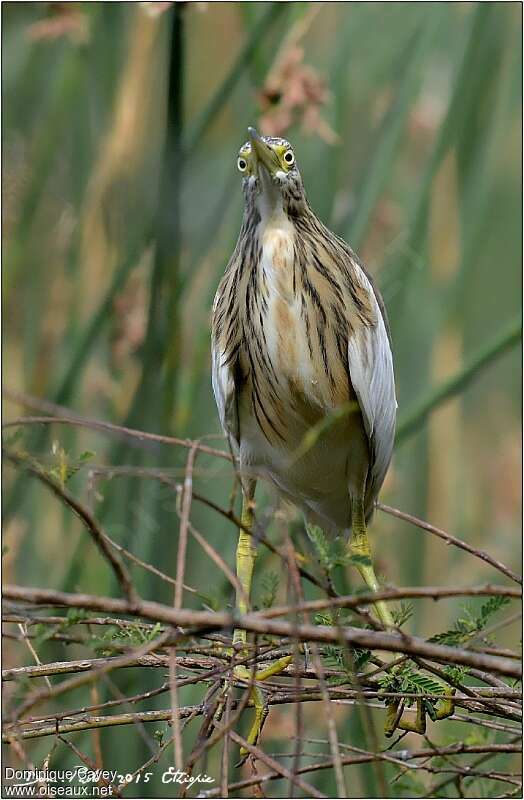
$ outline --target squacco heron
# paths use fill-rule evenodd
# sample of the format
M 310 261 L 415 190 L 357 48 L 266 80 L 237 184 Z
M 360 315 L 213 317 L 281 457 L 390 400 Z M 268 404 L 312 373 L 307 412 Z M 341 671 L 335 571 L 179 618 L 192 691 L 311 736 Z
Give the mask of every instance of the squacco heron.
M 275 485 L 280 494 L 303 510 L 306 520 L 335 535 L 345 534 L 350 558 L 371 591 L 378 590 L 366 528 L 392 456 L 397 406 L 390 334 L 386 312 L 380 293 L 354 251 L 321 222 L 308 203 L 292 145 L 282 138 L 262 137 L 249 127 L 249 139 L 239 150 L 237 165 L 242 177 L 244 213 L 238 241 L 215 297 L 212 324 L 212 371 L 213 389 L 223 429 L 238 460 L 243 492 L 242 527 L 251 530 L 256 479 L 263 478 Z M 238 610 L 246 612 L 257 548 L 253 537 L 241 529 L 237 549 L 237 573 L 243 592 L 236 597 Z M 308 430 L 340 408 L 350 409 L 323 429 L 310 447 L 300 449 Z M 385 602 L 377 602 L 374 607 L 385 628 L 393 627 L 393 618 Z M 283 669 L 290 661 L 288 657 L 255 676 L 259 680 Z M 256 702 L 257 718 L 250 738 L 255 741 L 260 726 L 261 706 Z M 235 631 L 234 644 L 246 644 L 246 631 Z

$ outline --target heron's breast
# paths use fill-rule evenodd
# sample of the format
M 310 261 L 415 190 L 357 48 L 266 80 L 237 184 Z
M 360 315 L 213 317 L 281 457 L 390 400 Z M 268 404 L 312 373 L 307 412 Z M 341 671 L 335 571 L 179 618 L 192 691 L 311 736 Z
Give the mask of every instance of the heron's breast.
M 265 303 L 264 328 L 264 336 L 270 362 L 278 376 L 282 388 L 302 392 L 311 376 L 310 355 L 307 350 L 307 339 L 300 298 L 297 276 L 298 266 L 295 262 L 294 230 L 288 221 L 276 225 L 267 227 L 261 237 L 261 288 Z

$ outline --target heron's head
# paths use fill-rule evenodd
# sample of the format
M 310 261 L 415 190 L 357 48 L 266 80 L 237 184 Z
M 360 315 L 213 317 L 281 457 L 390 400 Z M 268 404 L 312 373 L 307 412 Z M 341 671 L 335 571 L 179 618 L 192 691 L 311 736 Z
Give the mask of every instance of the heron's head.
M 249 139 L 240 149 L 237 161 L 237 167 L 243 177 L 243 186 L 246 204 L 255 204 L 263 218 L 281 210 L 291 215 L 298 215 L 306 202 L 302 180 L 296 163 L 294 151 L 289 142 L 283 138 L 260 136 L 253 127 L 248 127 Z

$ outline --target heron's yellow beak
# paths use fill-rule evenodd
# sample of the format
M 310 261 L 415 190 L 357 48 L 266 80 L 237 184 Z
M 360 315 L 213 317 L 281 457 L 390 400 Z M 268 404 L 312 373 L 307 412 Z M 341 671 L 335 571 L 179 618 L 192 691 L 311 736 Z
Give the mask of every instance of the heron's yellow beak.
M 271 177 L 281 168 L 276 154 L 269 145 L 267 145 L 257 132 L 255 128 L 249 126 L 248 130 L 250 142 L 254 159 L 256 165 L 262 165 L 268 172 Z

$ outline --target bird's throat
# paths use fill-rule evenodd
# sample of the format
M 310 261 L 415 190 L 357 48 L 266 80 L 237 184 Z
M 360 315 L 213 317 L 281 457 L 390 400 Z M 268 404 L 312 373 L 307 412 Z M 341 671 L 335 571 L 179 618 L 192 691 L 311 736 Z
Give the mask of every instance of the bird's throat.
M 259 191 L 256 197 L 256 206 L 261 218 L 261 221 L 264 226 L 269 223 L 271 219 L 284 215 L 282 191 L 280 185 L 273 180 L 265 166 L 259 163 L 258 175 L 259 177 Z

